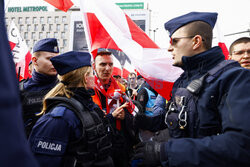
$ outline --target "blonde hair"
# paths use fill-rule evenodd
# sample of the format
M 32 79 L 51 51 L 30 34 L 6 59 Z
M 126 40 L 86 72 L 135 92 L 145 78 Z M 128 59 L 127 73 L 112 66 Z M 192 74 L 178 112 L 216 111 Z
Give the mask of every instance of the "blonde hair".
M 45 113 L 47 109 L 47 104 L 46 99 L 57 96 L 65 96 L 68 98 L 72 97 L 73 94 L 74 93 L 67 88 L 74 87 L 78 87 L 79 85 L 79 84 L 83 83 L 83 87 L 86 87 L 86 81 L 84 76 L 88 76 L 89 75 L 91 71 L 91 67 L 90 66 L 86 66 L 84 67 L 83 67 L 67 73 L 63 75 L 58 75 L 59 83 L 51 90 L 47 93 L 43 100 L 43 107 L 42 111 L 38 114 L 36 115 L 41 115 Z

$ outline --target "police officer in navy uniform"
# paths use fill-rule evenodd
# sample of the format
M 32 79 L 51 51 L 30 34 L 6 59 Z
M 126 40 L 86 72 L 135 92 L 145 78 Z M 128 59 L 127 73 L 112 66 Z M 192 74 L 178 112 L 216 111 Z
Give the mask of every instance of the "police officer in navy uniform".
M 25 126 L 25 130 L 28 137 L 33 126 L 39 117 L 35 115 L 40 112 L 42 107 L 42 100 L 46 93 L 47 93 L 56 85 L 57 81 L 57 73 L 50 60 L 53 57 L 59 54 L 58 44 L 56 38 L 47 38 L 39 41 L 34 45 L 33 50 L 32 61 L 32 65 L 34 69 L 32 73 L 32 77 L 29 79 L 21 81 L 19 85 L 21 93 L 22 104 L 23 110 L 23 117 Z
M 15 70 L 15 66 L 12 55 L 7 34 L 6 26 L 5 21 L 5 8 L 4 0 L 0 0 L 0 32 L 1 36 L 0 45 L 0 54 L 1 52 L 0 61 L 0 79 L 0 102 L 0 137 L 0 167 L 12 167 L 16 166 L 29 167 L 38 167 L 38 164 L 35 159 L 30 150 L 25 136 L 24 131 L 23 125 L 21 117 L 21 106 L 20 99 L 18 95 L 18 85 Z
M 226 60 L 221 50 L 218 46 L 211 48 L 212 42 L 212 30 L 217 19 L 217 13 L 196 12 L 193 12 L 177 17 L 165 23 L 165 27 L 170 33 L 171 42 L 168 51 L 172 53 L 174 61 L 173 65 L 180 67 L 184 70 L 183 74 L 178 78 L 174 85 L 172 92 L 172 97 L 166 109 L 165 113 L 158 116 L 149 118 L 144 115 L 136 115 L 135 124 L 141 128 L 152 130 L 153 129 L 159 129 L 168 127 L 171 138 L 168 142 L 161 143 L 149 141 L 137 145 L 134 158 L 141 161 L 139 165 L 151 166 L 188 167 L 190 166 L 195 167 L 223 167 L 250 166 L 250 120 L 249 122 L 250 114 L 249 110 L 250 98 L 250 71 L 241 67 L 236 61 Z
M 46 95 L 43 104 L 43 109 L 41 114 L 44 114 L 35 124 L 30 135 L 29 141 L 31 148 L 41 167 L 84 167 L 99 167 L 103 166 L 108 167 L 113 167 L 113 161 L 109 155 L 112 145 L 109 136 L 110 127 L 107 118 L 104 118 L 104 113 L 92 100 L 91 93 L 94 86 L 94 80 L 93 71 L 91 67 L 91 55 L 87 52 L 77 52 L 71 51 L 52 58 L 51 61 L 58 73 L 58 78 L 60 82 Z

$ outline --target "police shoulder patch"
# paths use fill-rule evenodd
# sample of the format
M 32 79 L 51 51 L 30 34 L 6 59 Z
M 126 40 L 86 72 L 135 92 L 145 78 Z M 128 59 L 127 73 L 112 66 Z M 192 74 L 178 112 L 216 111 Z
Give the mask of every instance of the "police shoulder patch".
M 38 153 L 52 155 L 63 155 L 65 152 L 67 144 L 67 142 L 57 140 L 53 139 L 43 138 L 35 138 L 32 143 L 32 147 L 31 148 L 34 153 Z
M 66 107 L 62 106 L 58 106 L 56 107 L 52 110 L 50 114 L 51 114 L 52 117 L 62 117 L 67 109 Z

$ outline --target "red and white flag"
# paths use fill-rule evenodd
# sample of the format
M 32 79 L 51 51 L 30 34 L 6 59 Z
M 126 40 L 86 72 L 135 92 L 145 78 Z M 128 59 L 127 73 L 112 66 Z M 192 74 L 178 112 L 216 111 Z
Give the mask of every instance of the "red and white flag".
M 123 51 L 127 55 L 131 61 L 131 63 L 136 69 L 157 92 L 167 99 L 169 99 L 171 90 L 174 82 L 179 76 L 183 71 L 179 68 L 173 67 L 172 64 L 173 60 L 171 55 L 167 53 L 166 49 L 161 49 L 148 37 L 146 33 L 142 30 L 113 2 L 109 0 L 105 0 L 105 4 L 102 0 L 80 0 L 81 8 L 84 18 L 83 22 L 85 27 L 85 31 L 87 38 L 89 49 L 92 53 L 96 53 L 97 48 L 105 48 L 119 50 Z
M 115 75 L 120 75 L 121 77 L 122 73 L 121 75 L 122 71 L 122 67 L 120 62 L 114 55 L 113 57 L 113 71 L 112 76 Z
M 228 59 L 229 53 L 229 52 L 224 41 L 225 41 L 224 36 L 224 35 L 221 31 L 219 26 L 218 19 L 215 25 L 215 29 L 217 32 L 217 38 L 218 46 L 221 48 L 226 60 Z
M 65 12 L 67 12 L 69 8 L 71 8 L 73 6 L 73 2 L 70 0 L 43 0 L 45 1 L 59 9 Z
M 126 60 L 123 67 L 123 78 L 127 79 L 129 74 L 132 72 L 135 72 L 135 70 L 134 66 L 133 66 Z
M 9 30 L 9 36 L 8 34 L 10 44 L 12 45 L 12 53 L 15 65 L 16 65 L 16 71 L 17 75 L 19 72 L 19 80 L 29 78 L 27 77 L 31 77 L 29 73 L 28 66 L 32 56 L 26 44 L 26 43 L 21 36 L 19 31 L 16 26 L 14 22 L 12 20 Z

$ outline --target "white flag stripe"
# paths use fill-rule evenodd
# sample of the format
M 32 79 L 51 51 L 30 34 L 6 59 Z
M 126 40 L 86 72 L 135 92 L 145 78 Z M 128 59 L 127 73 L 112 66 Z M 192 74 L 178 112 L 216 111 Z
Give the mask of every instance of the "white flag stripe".
M 94 13 L 102 25 L 119 48 L 128 56 L 131 61 L 131 63 L 137 70 L 141 74 L 145 77 L 159 79 L 164 80 L 170 82 L 174 82 L 179 76 L 183 71 L 179 68 L 173 67 L 172 64 L 173 60 L 169 53 L 167 53 L 167 50 L 148 48 L 144 48 L 139 44 L 131 38 L 131 33 L 128 24 L 127 20 L 123 11 L 116 5 L 109 0 L 106 0 L 105 3 L 102 3 L 101 0 L 80 0 L 83 2 L 81 7 L 85 13 L 87 12 Z M 85 20 L 86 24 L 89 21 Z M 147 41 L 144 42 L 147 43 Z
M 9 40 L 17 45 L 12 49 L 13 59 L 16 65 L 16 71 L 18 72 L 20 66 L 21 69 L 20 74 L 23 78 L 25 74 L 25 69 L 26 61 L 25 63 L 26 55 L 27 55 L 29 51 L 27 46 L 26 43 L 21 36 L 19 31 L 14 22 L 15 21 L 12 21 L 10 26 L 9 33 Z

